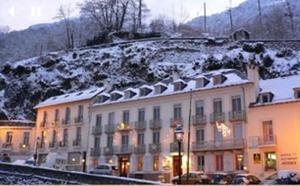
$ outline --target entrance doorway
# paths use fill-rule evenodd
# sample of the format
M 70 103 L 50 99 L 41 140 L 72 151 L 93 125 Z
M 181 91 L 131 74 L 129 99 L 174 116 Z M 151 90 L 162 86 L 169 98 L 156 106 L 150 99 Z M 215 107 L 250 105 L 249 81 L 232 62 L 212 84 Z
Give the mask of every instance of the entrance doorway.
M 129 172 L 130 161 L 130 157 L 128 156 L 121 156 L 123 157 L 119 157 L 119 166 L 120 176 L 123 177 L 127 177 Z
M 265 170 L 276 170 L 276 153 L 274 152 L 266 152 L 265 155 Z
M 180 161 L 179 156 L 173 156 L 173 176 L 178 176 L 179 175 L 179 171 L 178 170 L 180 165 Z M 182 168 L 180 170 L 182 175 Z

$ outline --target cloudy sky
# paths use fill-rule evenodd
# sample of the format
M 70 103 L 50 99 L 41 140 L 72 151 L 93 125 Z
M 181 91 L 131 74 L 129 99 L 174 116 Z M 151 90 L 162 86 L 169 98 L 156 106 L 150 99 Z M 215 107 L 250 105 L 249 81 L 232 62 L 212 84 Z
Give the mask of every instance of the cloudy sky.
M 57 10 L 60 5 L 70 5 L 76 8 L 77 3 L 84 1 L 82 0 L 0 0 L 0 25 L 5 25 L 9 26 L 13 30 L 17 30 L 24 29 L 34 24 L 42 23 L 46 23 L 55 21 L 54 17 L 57 13 Z M 203 15 L 203 3 L 205 0 L 145 0 L 148 6 L 151 11 L 151 18 L 160 15 L 164 15 L 175 18 L 179 21 L 186 21 L 191 19 L 196 16 Z M 210 14 L 218 13 L 228 8 L 229 6 L 229 0 L 206 0 L 207 5 L 207 13 Z M 232 0 L 232 5 L 235 6 L 246 0 Z M 73 14 L 78 15 L 78 10 Z

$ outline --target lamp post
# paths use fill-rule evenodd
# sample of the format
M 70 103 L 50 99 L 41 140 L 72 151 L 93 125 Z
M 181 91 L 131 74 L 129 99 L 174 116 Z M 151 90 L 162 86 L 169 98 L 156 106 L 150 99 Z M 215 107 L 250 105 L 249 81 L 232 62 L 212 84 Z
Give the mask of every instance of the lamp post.
M 34 156 L 33 159 L 34 157 L 34 162 L 35 166 L 37 166 L 38 152 L 38 148 L 40 140 L 40 137 L 37 137 L 36 139 L 35 152 Z
M 181 125 L 180 125 L 176 127 L 175 132 L 176 137 L 178 144 L 178 155 L 179 159 L 178 174 L 178 181 L 180 185 L 181 183 L 181 177 L 182 173 L 181 168 L 182 163 L 181 160 L 182 159 L 181 156 L 181 148 L 184 132 Z

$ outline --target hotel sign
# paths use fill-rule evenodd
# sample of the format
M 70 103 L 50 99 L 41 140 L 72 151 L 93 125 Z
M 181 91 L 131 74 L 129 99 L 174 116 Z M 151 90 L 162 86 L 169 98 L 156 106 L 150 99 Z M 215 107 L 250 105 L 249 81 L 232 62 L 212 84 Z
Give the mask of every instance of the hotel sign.
M 280 154 L 280 158 L 282 166 L 283 165 L 296 165 L 297 163 L 297 153 L 282 153 L 284 154 Z

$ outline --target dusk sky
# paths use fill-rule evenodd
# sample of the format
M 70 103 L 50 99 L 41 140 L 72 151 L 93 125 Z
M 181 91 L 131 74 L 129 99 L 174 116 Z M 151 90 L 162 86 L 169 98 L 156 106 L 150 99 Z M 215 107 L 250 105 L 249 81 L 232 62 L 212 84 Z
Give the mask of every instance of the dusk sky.
M 24 29 L 34 24 L 45 23 L 56 21 L 54 18 L 60 5 L 69 5 L 75 8 L 74 15 L 75 16 L 79 14 L 77 3 L 84 1 L 82 0 L 0 0 L 0 26 L 8 25 L 12 30 L 17 30 Z M 203 15 L 203 3 L 205 0 L 145 0 L 148 6 L 151 11 L 150 16 L 153 17 L 160 15 L 165 15 L 169 17 L 173 17 L 179 21 L 184 17 L 185 21 L 189 20 L 197 16 Z M 207 13 L 210 14 L 218 13 L 228 8 L 229 6 L 229 0 L 206 0 L 207 3 Z M 236 6 L 246 0 L 232 0 L 233 6 Z

